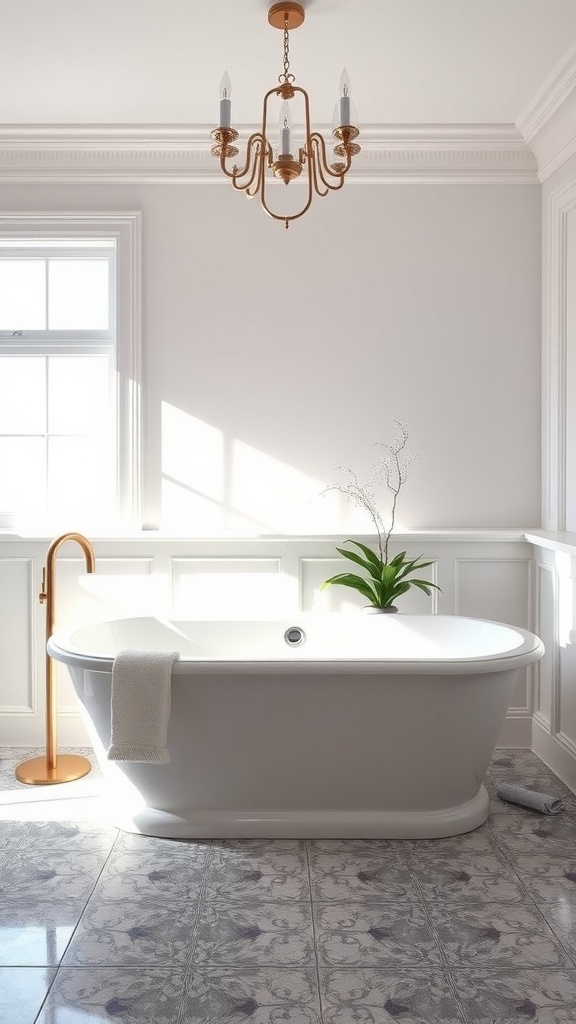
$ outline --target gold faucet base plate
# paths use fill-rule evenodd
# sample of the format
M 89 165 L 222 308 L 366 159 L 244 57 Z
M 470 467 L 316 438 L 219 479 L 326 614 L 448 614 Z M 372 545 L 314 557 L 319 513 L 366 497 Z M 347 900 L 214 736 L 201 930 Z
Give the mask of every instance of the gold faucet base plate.
M 79 755 L 58 755 L 55 767 L 51 768 L 47 767 L 47 760 L 45 756 L 37 757 L 22 763 L 16 767 L 15 772 L 16 779 L 22 783 L 30 785 L 47 785 L 70 782 L 85 776 L 91 771 L 92 766 L 89 760 Z

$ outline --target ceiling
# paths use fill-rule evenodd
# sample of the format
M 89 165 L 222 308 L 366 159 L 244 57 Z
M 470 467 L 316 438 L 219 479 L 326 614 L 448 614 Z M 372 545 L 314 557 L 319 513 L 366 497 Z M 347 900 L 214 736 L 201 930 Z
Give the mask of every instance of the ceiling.
M 259 119 L 263 93 L 274 86 L 282 69 L 282 35 L 267 24 L 267 0 L 0 0 L 0 123 L 216 124 L 218 109 L 218 85 L 225 69 L 232 80 L 233 124 L 252 124 Z M 291 69 L 310 94 L 312 120 L 319 124 L 330 124 L 343 65 L 349 72 L 352 96 L 361 125 L 514 123 L 576 40 L 576 0 L 305 0 L 306 18 L 303 26 L 291 34 Z

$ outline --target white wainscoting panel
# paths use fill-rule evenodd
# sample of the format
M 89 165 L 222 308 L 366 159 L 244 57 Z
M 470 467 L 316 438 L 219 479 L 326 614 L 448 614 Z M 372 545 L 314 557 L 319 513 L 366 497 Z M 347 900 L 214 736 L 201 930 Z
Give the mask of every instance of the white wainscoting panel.
M 234 619 L 247 617 L 269 617 L 276 613 L 281 615 L 287 611 L 291 589 L 290 582 L 283 574 L 281 560 L 277 558 L 188 557 L 172 559 L 172 611 L 176 618 L 203 618 Z
M 554 567 L 539 560 L 536 563 L 536 576 L 535 597 L 536 613 L 535 630 L 543 641 L 546 649 L 544 656 L 535 667 L 535 699 L 534 706 L 535 714 L 546 729 L 550 730 L 553 717 L 553 694 L 555 693 L 557 652 L 555 617 L 555 576 Z
M 576 536 L 568 534 L 539 533 L 528 535 L 535 545 L 535 559 L 539 581 L 535 629 L 546 645 L 546 653 L 540 664 L 540 706 L 536 706 L 532 727 L 532 749 L 576 792 Z
M 458 558 L 454 562 L 455 614 L 491 619 L 530 629 L 531 615 L 531 563 L 529 558 L 509 558 L 495 559 Z M 529 718 L 532 712 L 531 703 L 531 672 L 527 668 L 516 685 L 508 714 Z
M 36 659 L 35 620 L 33 602 L 33 577 L 34 563 L 32 558 L 0 557 L 0 649 L 2 656 L 0 683 L 0 717 L 23 716 L 34 716 L 36 712 Z
M 576 576 L 571 574 L 563 577 L 559 598 L 559 630 L 558 634 L 559 650 L 559 698 L 556 710 L 557 738 L 576 756 Z M 572 560 L 572 570 L 574 571 L 574 560 Z

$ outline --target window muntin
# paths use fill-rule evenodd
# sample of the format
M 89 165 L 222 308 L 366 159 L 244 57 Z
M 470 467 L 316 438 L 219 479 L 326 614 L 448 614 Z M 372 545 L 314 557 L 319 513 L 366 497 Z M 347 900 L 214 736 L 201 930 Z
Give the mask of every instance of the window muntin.
M 56 245 L 50 240 L 39 243 L 0 240 L 0 338 L 23 337 L 32 340 L 113 340 L 115 335 L 116 273 L 116 246 L 114 240 L 101 240 L 99 245 L 70 243 L 65 246 L 58 240 Z
M 20 242 L 12 240 L 0 243 L 0 507 L 32 519 L 70 523 L 70 519 L 109 522 L 118 512 L 117 467 L 115 296 L 116 240 L 100 240 L 97 246 L 64 239 Z

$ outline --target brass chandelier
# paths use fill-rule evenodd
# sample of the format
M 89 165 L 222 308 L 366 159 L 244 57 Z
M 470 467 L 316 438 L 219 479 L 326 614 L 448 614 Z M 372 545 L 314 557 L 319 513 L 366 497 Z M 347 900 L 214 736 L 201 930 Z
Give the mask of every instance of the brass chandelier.
M 278 79 L 279 83 L 264 95 L 261 129 L 249 136 L 244 166 L 240 168 L 235 164 L 230 168 L 226 162 L 240 152 L 233 144 L 238 138 L 238 133 L 231 125 L 230 79 L 225 73 L 220 86 L 220 125 L 210 134 L 215 144 L 210 152 L 219 159 L 221 170 L 231 181 L 234 188 L 253 198 L 258 195 L 263 208 L 270 217 L 283 221 L 286 229 L 290 222 L 302 216 L 310 207 L 314 192 L 323 197 L 342 187 L 353 158 L 362 148 L 354 142 L 360 131 L 352 123 L 349 79 L 344 70 L 340 80 L 340 100 L 335 109 L 336 126 L 332 133 L 337 142 L 333 152 L 337 160 L 329 162 L 326 143 L 322 135 L 311 130 L 308 93 L 294 84 L 295 76 L 290 73 L 289 32 L 303 23 L 305 15 L 302 4 L 286 0 L 272 6 L 268 13 L 268 24 L 283 31 L 284 45 L 283 72 Z M 308 182 L 303 207 L 296 213 L 276 213 L 268 206 L 267 185 L 273 176 L 288 185 L 299 178 L 304 170 Z M 289 103 L 297 94 L 302 95 L 304 106 L 304 139 L 296 157 L 293 153 L 293 121 Z M 272 143 L 269 131 L 269 100 L 276 95 L 281 101 L 279 125 L 276 139 Z

